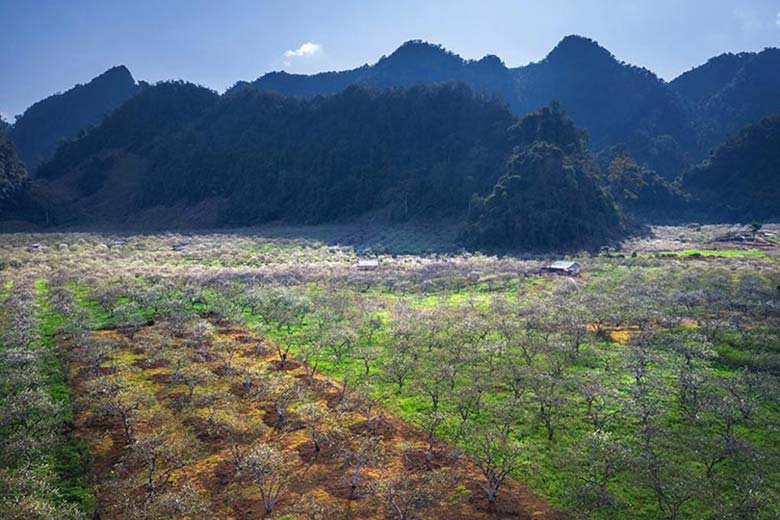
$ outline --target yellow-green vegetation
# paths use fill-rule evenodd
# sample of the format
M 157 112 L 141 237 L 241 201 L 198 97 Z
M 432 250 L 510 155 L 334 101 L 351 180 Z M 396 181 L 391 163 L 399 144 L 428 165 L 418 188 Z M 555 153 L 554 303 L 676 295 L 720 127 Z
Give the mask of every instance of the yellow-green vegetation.
M 319 459 L 311 480 L 286 479 L 270 514 L 313 519 L 299 508 L 337 507 L 323 518 L 368 518 L 361 508 L 383 514 L 395 493 L 420 494 L 418 518 L 450 518 L 441 511 L 467 503 L 474 516 L 532 514 L 521 502 L 552 518 L 556 515 L 545 502 L 576 517 L 603 519 L 773 518 L 780 513 L 780 398 L 780 271 L 777 247 L 716 243 L 721 229 L 661 228 L 614 251 L 573 257 L 585 267 L 580 278 L 539 276 L 545 258 L 490 257 L 465 253 L 420 255 L 380 254 L 378 266 L 358 269 L 359 252 L 325 237 L 298 239 L 266 233 L 125 236 L 126 243 L 115 244 L 113 234 L 10 235 L 0 246 L 3 279 L 11 292 L 37 291 L 23 280 L 45 279 L 52 311 L 62 316 L 53 336 L 78 396 L 77 436 L 88 441 L 95 461 L 92 476 L 98 501 L 117 518 L 134 505 L 152 518 L 175 492 L 194 510 L 221 517 L 263 514 L 274 494 L 255 473 L 225 472 L 230 443 L 224 429 L 205 434 L 209 421 L 231 423 L 236 415 L 264 431 L 236 445 L 278 469 L 302 464 L 320 432 L 306 421 L 345 397 L 358 403 L 324 430 L 376 431 L 393 457 L 355 458 L 359 449 L 377 453 L 376 435 L 368 434 Z M 158 484 L 140 476 L 138 461 L 126 460 L 120 447 L 132 446 L 150 432 L 165 431 L 189 461 Z M 358 488 L 371 490 L 371 500 L 323 485 L 324 481 L 348 482 L 355 467 L 361 466 Z M 94 398 L 108 394 L 142 402 L 126 429 L 118 404 Z M 452 457 L 460 448 L 466 455 L 456 485 L 434 470 L 453 467 Z M 103 476 L 118 462 L 131 469 L 110 481 L 129 502 L 122 502 Z M 402 487 L 397 479 L 402 468 L 413 476 L 414 486 Z M 292 397 L 273 385 L 283 380 L 297 388 Z M 279 427 L 279 414 L 300 423 L 297 428 Z M 245 378 L 254 393 L 250 399 L 239 387 Z M 691 252 L 719 252 L 691 262 Z M 41 242 L 37 251 L 26 251 L 27 242 Z M 187 518 L 184 509 L 166 516 Z M 221 477 L 216 495 L 207 491 Z
M 757 258 L 767 258 L 768 256 L 764 251 L 756 249 L 735 250 L 731 249 L 717 250 L 707 250 L 689 249 L 682 251 L 666 252 L 656 253 L 656 256 L 664 257 L 694 258 L 699 257 L 707 258 L 711 257 L 730 258 L 738 258 L 742 257 Z

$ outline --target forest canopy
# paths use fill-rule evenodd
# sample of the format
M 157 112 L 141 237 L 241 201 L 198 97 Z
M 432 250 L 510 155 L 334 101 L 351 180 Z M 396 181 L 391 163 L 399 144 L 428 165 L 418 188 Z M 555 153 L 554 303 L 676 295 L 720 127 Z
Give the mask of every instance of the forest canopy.
M 390 220 L 451 217 L 464 220 L 473 197 L 485 197 L 485 214 L 481 219 L 472 206 L 472 243 L 507 248 L 529 245 L 542 247 L 584 245 L 616 235 L 621 228 L 616 205 L 602 186 L 598 164 L 587 155 L 587 137 L 556 105 L 517 119 L 499 100 L 476 93 L 463 84 L 449 83 L 390 89 L 354 87 L 333 95 L 301 100 L 253 90 L 239 90 L 220 98 L 207 89 L 184 83 L 163 83 L 145 90 L 108 117 L 102 125 L 79 140 L 64 145 L 51 161 L 40 167 L 39 176 L 68 189 L 72 199 L 61 201 L 56 215 L 60 222 L 77 222 L 97 216 L 108 222 L 121 221 L 157 207 L 210 205 L 214 209 L 212 225 L 247 225 L 279 220 L 307 224 L 337 221 L 378 213 Z M 524 208 L 493 208 L 500 197 L 494 190 L 521 189 Z M 520 219 L 511 231 L 496 232 L 489 220 L 508 211 L 521 213 L 501 218 Z M 124 185 L 133 191 L 120 193 Z

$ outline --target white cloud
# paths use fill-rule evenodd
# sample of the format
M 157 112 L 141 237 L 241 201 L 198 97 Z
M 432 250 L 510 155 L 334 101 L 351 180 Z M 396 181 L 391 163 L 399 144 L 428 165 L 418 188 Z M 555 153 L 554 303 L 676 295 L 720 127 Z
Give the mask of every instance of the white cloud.
M 306 42 L 298 48 L 294 50 L 289 50 L 285 51 L 284 56 L 285 58 L 306 57 L 312 57 L 323 53 L 323 45 L 311 42 Z
M 776 18 L 776 22 L 779 29 L 780 29 L 780 12 L 779 10 Z

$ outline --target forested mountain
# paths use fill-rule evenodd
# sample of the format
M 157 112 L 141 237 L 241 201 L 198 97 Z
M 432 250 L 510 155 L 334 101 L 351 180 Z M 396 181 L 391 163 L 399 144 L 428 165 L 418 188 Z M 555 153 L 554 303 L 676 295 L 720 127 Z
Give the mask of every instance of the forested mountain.
M 219 102 L 219 96 L 209 89 L 181 82 L 163 82 L 144 90 L 106 117 L 103 123 L 80 138 L 63 144 L 51 160 L 41 165 L 38 174 L 40 194 L 49 202 L 53 223 L 73 222 L 88 223 L 112 222 L 119 223 L 140 211 L 140 201 L 144 195 L 144 182 L 148 180 L 149 163 L 154 154 L 164 157 L 167 149 L 164 143 Z M 158 223 L 166 217 L 157 217 Z
M 601 151 L 616 145 L 624 145 L 638 161 L 670 179 L 679 176 L 686 166 L 705 158 L 711 148 L 740 127 L 777 111 L 780 100 L 775 94 L 780 90 L 778 50 L 768 49 L 762 52 L 719 56 L 668 84 L 648 70 L 621 62 L 595 41 L 578 36 L 567 36 L 542 61 L 517 68 L 508 68 L 494 55 L 478 60 L 465 60 L 439 46 L 419 41 L 407 42 L 389 56 L 381 58 L 377 63 L 346 71 L 305 75 L 276 72 L 265 75 L 251 83 L 239 82 L 233 89 L 256 88 L 293 96 L 312 96 L 338 92 L 353 84 L 387 87 L 402 86 L 444 81 L 463 81 L 478 91 L 500 96 L 515 114 L 524 115 L 557 100 L 576 123 L 588 131 L 591 149 Z
M 16 120 L 9 134 L 17 149 L 20 157 L 32 172 L 41 162 L 52 156 L 61 141 L 76 137 L 80 132 L 98 123 L 110 112 L 119 106 L 142 88 L 143 84 L 136 83 L 129 70 L 124 65 L 112 68 L 83 85 L 77 85 L 66 92 L 53 95 L 32 105 Z
M 671 87 L 684 96 L 693 104 L 700 150 L 706 151 L 746 125 L 757 122 L 762 118 L 780 111 L 780 49 L 770 48 L 758 53 L 727 54 L 712 59 L 706 64 L 682 75 L 671 83 Z
M 557 100 L 577 124 L 588 131 L 591 147 L 596 151 L 618 144 L 623 144 L 641 161 L 647 163 L 666 176 L 673 177 L 678 174 L 685 159 L 685 153 L 693 148 L 690 117 L 683 103 L 665 84 L 650 71 L 620 62 L 608 51 L 592 40 L 577 36 L 568 36 L 544 60 L 514 70 L 521 98 L 521 112 L 526 112 Z
M 619 62 L 611 53 L 590 39 L 569 35 L 541 62 L 514 69 L 508 68 L 496 56 L 487 56 L 477 61 L 464 60 L 439 46 L 419 41 L 407 42 L 389 56 L 381 58 L 376 64 L 342 72 L 331 72 L 312 75 L 293 75 L 282 72 L 270 73 L 251 83 L 238 83 L 235 88 L 256 88 L 296 96 L 309 96 L 336 92 L 351 84 L 360 84 L 383 87 L 402 86 L 443 81 L 462 81 L 479 91 L 499 96 L 518 115 L 532 112 L 556 100 L 589 133 L 592 146 L 597 149 L 624 142 L 641 159 L 672 176 L 677 173 L 683 160 L 683 150 L 692 148 L 690 119 L 680 99 L 660 80 L 648 71 Z
M 18 158 L 15 148 L 11 142 L 6 138 L 7 126 L 4 121 L 0 117 L 0 214 L 2 214 L 12 198 L 17 195 L 27 182 L 27 173 L 24 166 Z
M 45 191 L 56 201 L 52 212 L 58 223 L 112 223 L 143 222 L 153 216 L 198 213 L 198 226 L 245 225 L 273 221 L 308 223 L 354 219 L 366 214 L 378 214 L 387 219 L 465 217 L 472 199 L 490 194 L 503 174 L 532 178 L 524 197 L 531 204 L 544 206 L 548 213 L 523 222 L 527 237 L 514 232 L 499 239 L 488 233 L 473 240 L 476 244 L 509 247 L 524 245 L 543 247 L 585 245 L 615 234 L 620 228 L 616 206 L 600 183 L 598 167 L 586 154 L 584 134 L 556 107 L 518 119 L 501 102 L 472 91 L 465 84 L 445 83 L 390 89 L 376 89 L 354 86 L 331 96 L 302 99 L 249 89 L 237 90 L 221 97 L 202 87 L 181 83 L 163 83 L 145 90 L 106 118 L 103 124 L 80 139 L 63 145 L 52 160 L 40 167 L 40 178 L 47 181 Z M 539 163 L 522 163 L 523 154 L 534 154 Z M 551 220 L 559 216 L 564 222 L 551 227 Z
M 514 145 L 514 152 L 508 163 L 506 174 L 501 177 L 487 197 L 474 196 L 465 238 L 478 245 L 513 247 L 518 245 L 547 248 L 578 244 L 592 244 L 594 240 L 602 242 L 620 233 L 621 223 L 615 202 L 600 184 L 598 173 L 588 156 L 584 136 L 555 106 L 528 115 L 511 127 L 509 131 Z
M 684 187 L 692 193 L 700 210 L 711 214 L 713 211 L 724 218 L 735 218 L 743 220 L 762 220 L 780 217 L 780 115 L 775 115 L 747 127 L 729 139 L 715 150 L 711 158 L 689 172 L 684 178 Z
M 743 66 L 754 57 L 756 53 L 726 53 L 712 58 L 705 63 L 682 74 L 670 82 L 670 86 L 684 98 L 694 103 L 702 103 L 706 101 L 732 81 Z
M 440 46 L 414 39 L 405 43 L 389 56 L 383 56 L 375 65 L 365 65 L 356 69 L 338 72 L 328 72 L 311 75 L 291 74 L 284 72 L 271 72 L 250 83 L 240 81 L 232 89 L 252 88 L 271 91 L 290 96 L 313 96 L 338 92 L 352 85 L 360 85 L 387 88 L 440 82 L 459 81 L 469 84 L 475 90 L 499 95 L 518 112 L 522 108 L 516 105 L 516 86 L 511 71 L 495 56 L 487 56 L 478 61 L 465 60 Z
M 506 129 L 514 122 L 514 116 L 499 103 L 482 98 L 463 85 L 418 86 L 407 89 L 373 90 L 355 86 L 333 96 L 303 100 L 250 90 L 238 91 L 220 98 L 208 90 L 188 84 L 163 84 L 148 89 L 108 117 L 104 123 L 81 140 L 63 146 L 49 163 L 42 166 L 40 175 L 71 195 L 68 211 L 78 208 L 105 219 L 123 219 L 130 213 L 152 207 L 215 201 L 219 209 L 211 224 L 248 224 L 277 219 L 301 222 L 317 222 L 349 217 L 384 208 L 399 217 L 465 210 L 472 193 L 492 187 L 510 150 Z M 135 178 L 134 189 L 124 198 L 134 203 L 104 205 L 104 201 L 115 197 L 116 177 Z M 169 113 L 186 113 L 190 119 L 181 118 L 172 128 Z
M 137 85 L 125 68 L 115 68 L 90 83 L 32 106 L 10 131 L 20 136 L 40 118 L 39 129 L 62 128 L 57 119 L 94 87 L 119 93 L 125 85 L 128 98 L 85 133 L 66 141 L 38 169 L 35 183 L 22 182 L 16 166 L 6 170 L 4 186 L 32 186 L 17 197 L 29 218 L 44 214 L 47 223 L 204 227 L 248 225 L 277 220 L 306 223 L 353 219 L 371 213 L 387 219 L 468 218 L 467 240 L 479 245 L 549 247 L 582 245 L 620 235 L 626 215 L 654 218 L 685 214 L 689 198 L 695 200 L 703 219 L 718 214 L 760 219 L 773 215 L 776 177 L 775 119 L 769 119 L 729 140 L 707 161 L 686 174 L 684 182 L 674 181 L 700 159 L 706 144 L 731 127 L 774 106 L 780 67 L 772 69 L 780 52 L 772 48 L 757 54 L 723 55 L 667 84 L 647 70 L 624 64 L 591 39 L 566 37 L 543 61 L 510 70 L 495 56 L 468 62 L 436 45 L 413 40 L 373 65 L 349 71 L 312 75 L 269 74 L 252 83 L 238 83 L 223 95 L 183 81 Z M 33 143 L 53 146 L 47 137 Z M 727 205 L 715 203 L 733 194 Z

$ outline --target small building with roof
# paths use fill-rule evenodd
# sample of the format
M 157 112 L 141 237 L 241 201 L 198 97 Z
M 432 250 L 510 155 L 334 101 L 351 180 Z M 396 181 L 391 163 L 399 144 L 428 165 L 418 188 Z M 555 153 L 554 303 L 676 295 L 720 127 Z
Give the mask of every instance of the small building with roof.
M 553 274 L 568 276 L 578 276 L 581 272 L 582 269 L 580 263 L 569 261 L 559 260 L 554 262 L 543 268 L 543 272 Z
M 357 268 L 360 270 L 373 270 L 379 267 L 379 259 L 362 259 L 357 262 Z

